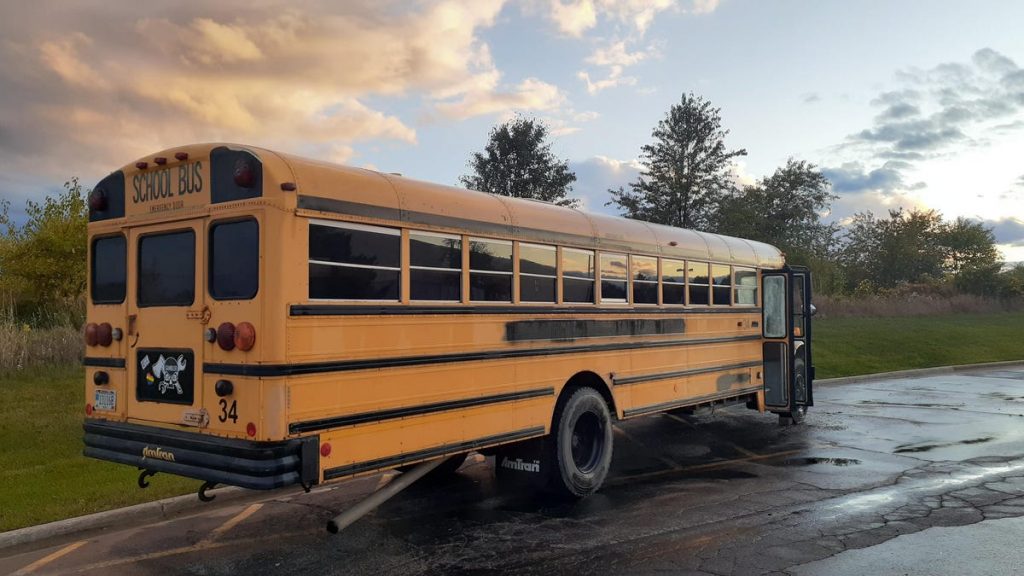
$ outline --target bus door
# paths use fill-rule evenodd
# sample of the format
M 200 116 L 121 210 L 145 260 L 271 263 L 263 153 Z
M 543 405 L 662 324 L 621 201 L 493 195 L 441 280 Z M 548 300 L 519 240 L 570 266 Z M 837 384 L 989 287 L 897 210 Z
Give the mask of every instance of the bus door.
M 203 397 L 201 389 L 205 322 L 210 317 L 205 300 L 205 219 L 193 219 L 131 229 L 129 236 L 129 267 L 126 335 L 128 350 L 126 361 L 128 381 L 128 419 L 199 426 L 208 424 L 208 416 L 202 405 Z
M 768 271 L 762 274 L 763 297 L 762 305 L 763 367 L 765 403 L 769 410 L 794 417 L 813 404 L 812 385 L 814 373 L 811 352 L 811 317 L 814 309 L 811 305 L 810 272 L 804 267 L 788 267 L 782 270 Z

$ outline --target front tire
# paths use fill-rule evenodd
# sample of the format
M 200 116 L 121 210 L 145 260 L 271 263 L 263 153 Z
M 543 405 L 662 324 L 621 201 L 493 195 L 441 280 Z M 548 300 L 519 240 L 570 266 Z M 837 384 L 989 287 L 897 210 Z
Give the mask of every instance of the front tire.
M 612 419 L 604 399 L 595 389 L 585 387 L 575 390 L 557 406 L 554 416 L 552 433 L 547 443 L 545 456 L 549 490 L 559 497 L 581 498 L 597 491 L 607 476 L 611 463 L 613 440 Z

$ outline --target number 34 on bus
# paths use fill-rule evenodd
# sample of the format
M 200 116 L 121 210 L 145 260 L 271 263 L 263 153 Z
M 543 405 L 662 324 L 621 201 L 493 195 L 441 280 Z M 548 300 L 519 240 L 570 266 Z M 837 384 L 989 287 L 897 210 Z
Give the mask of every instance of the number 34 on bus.
M 85 455 L 137 467 L 146 475 L 162 472 L 251 489 L 304 486 L 445 458 L 442 468 L 454 471 L 470 451 L 497 455 L 496 474 L 525 477 L 556 493 L 580 498 L 599 489 L 610 468 L 614 422 L 664 411 L 737 403 L 798 422 L 812 402 L 810 271 L 786 264 L 782 252 L 766 244 L 415 181 L 400 176 L 318 162 L 247 146 L 212 144 L 180 147 L 132 163 L 102 179 L 89 196 Z

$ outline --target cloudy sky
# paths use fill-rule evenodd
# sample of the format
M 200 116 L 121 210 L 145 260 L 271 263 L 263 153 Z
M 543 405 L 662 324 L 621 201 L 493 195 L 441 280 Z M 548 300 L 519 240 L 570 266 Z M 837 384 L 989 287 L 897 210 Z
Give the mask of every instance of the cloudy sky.
M 543 119 L 552 128 L 555 153 L 568 160 L 579 178 L 575 190 L 590 210 L 609 212 L 606 188 L 624 185 L 636 176 L 639 148 L 679 94 L 692 91 L 720 106 L 730 146 L 749 151 L 735 172 L 743 182 L 763 177 L 792 157 L 819 164 L 840 196 L 830 217 L 840 221 L 858 211 L 917 206 L 939 209 L 947 218 L 967 215 L 993 227 L 1007 259 L 1024 261 L 1024 3 L 1011 0 L 828 1 L 822 0 L 448 0 L 413 2 L 358 0 L 289 3 L 267 0 L 200 2 L 5 2 L 0 9 L 0 194 L 18 214 L 27 198 L 40 198 L 74 175 L 91 184 L 116 167 L 164 148 L 197 141 L 242 142 L 454 185 L 472 152 L 483 148 L 489 127 L 517 112 Z

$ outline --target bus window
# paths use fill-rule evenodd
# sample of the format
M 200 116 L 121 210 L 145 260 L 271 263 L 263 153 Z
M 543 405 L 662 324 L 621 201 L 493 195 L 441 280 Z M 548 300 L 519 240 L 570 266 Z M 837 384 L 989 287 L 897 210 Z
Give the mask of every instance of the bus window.
M 757 275 L 754 269 L 736 267 L 734 270 L 735 280 L 735 293 L 734 300 L 737 305 L 744 305 L 753 306 L 757 304 Z
M 713 289 L 713 305 L 728 306 L 731 302 L 731 289 L 732 279 L 730 265 L 712 265 Z
M 594 252 L 583 250 L 564 248 L 562 252 L 562 268 L 563 302 L 594 303 Z
M 209 270 L 209 293 L 215 300 L 226 300 L 251 299 L 257 294 L 259 282 L 259 226 L 255 219 L 216 223 L 210 227 Z
M 785 277 L 778 275 L 769 275 L 764 277 L 764 322 L 763 333 L 766 338 L 783 338 L 787 337 L 786 320 L 786 294 Z
M 124 301 L 126 292 L 126 240 L 122 235 L 95 239 L 92 246 L 91 275 L 91 297 L 94 304 L 107 304 L 120 303 Z
M 363 225 L 317 221 L 309 224 L 309 297 L 315 299 L 383 300 L 394 301 L 399 300 L 400 274 L 400 252 L 401 238 L 400 231 L 395 229 Z
M 476 239 L 470 239 L 470 301 L 488 301 L 511 302 L 513 273 L 512 258 L 513 246 L 511 241 Z
M 557 255 L 556 248 L 552 246 L 539 245 L 520 243 L 519 248 L 520 278 L 520 302 L 552 303 L 556 302 L 557 274 Z
M 601 267 L 601 302 L 616 303 L 626 303 L 628 296 L 628 257 L 623 254 L 602 253 L 600 257 Z
M 708 305 L 710 302 L 709 283 L 709 264 L 701 262 L 691 262 L 688 262 L 689 302 L 690 305 Z
M 194 303 L 195 281 L 195 233 L 191 230 L 180 231 L 143 236 L 139 241 L 138 274 L 138 286 L 137 299 L 139 307 L 158 306 L 186 306 Z
M 462 241 L 460 236 L 416 231 L 411 231 L 409 236 L 410 250 L 410 287 L 412 300 L 429 301 L 461 301 L 462 255 Z
M 631 274 L 633 282 L 633 300 L 635 304 L 657 304 L 658 292 L 657 274 L 658 268 L 656 258 L 650 257 L 630 256 L 631 268 Z
M 662 302 L 666 305 L 684 305 L 686 296 L 685 293 L 686 269 L 685 262 L 676 260 L 663 259 L 661 263 L 662 283 Z

